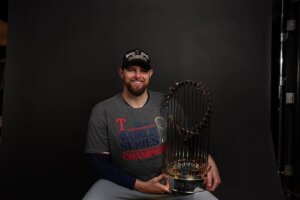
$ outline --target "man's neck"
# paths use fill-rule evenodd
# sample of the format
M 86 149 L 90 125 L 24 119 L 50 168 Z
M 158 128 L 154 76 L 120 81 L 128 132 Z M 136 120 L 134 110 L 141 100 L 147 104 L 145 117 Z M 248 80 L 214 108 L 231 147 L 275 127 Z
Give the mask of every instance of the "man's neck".
M 125 90 L 122 92 L 122 96 L 126 102 L 128 104 L 132 107 L 135 108 L 139 108 L 143 107 L 146 103 L 148 99 L 148 92 L 146 89 L 144 93 L 139 96 L 132 95 L 131 93 Z

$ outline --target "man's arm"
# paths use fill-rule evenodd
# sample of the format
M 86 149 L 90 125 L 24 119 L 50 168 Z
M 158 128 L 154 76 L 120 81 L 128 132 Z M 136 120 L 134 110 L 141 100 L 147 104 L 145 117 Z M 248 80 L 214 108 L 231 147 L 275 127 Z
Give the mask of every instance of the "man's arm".
M 165 179 L 168 179 L 168 176 L 162 174 L 147 181 L 142 181 L 134 177 L 123 170 L 114 165 L 111 161 L 110 155 L 109 154 L 93 153 L 94 154 L 89 154 L 89 157 L 91 161 L 96 174 L 101 178 L 106 179 L 129 189 L 135 189 L 138 191 L 146 193 L 168 193 L 170 192 L 169 188 L 169 184 L 166 180 L 164 185 L 160 182 Z
M 134 189 L 135 181 L 136 183 L 136 178 L 132 176 L 123 170 L 114 165 L 111 161 L 110 155 L 109 154 L 93 153 L 92 154 L 88 154 L 92 164 L 94 170 L 99 179 L 100 178 L 106 179 L 129 189 Z

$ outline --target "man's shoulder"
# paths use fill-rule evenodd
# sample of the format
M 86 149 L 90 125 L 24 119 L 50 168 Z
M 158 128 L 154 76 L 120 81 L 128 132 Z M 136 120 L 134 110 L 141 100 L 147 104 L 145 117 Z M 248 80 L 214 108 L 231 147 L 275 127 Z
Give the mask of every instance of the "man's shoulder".
M 149 91 L 150 95 L 150 98 L 153 105 L 157 105 L 159 106 L 163 105 L 163 103 L 165 100 L 165 94 L 160 92 L 154 91 Z
M 102 101 L 98 103 L 94 106 L 93 110 L 100 110 L 106 108 L 108 108 L 117 104 L 118 104 L 121 99 L 120 96 L 120 94 L 116 94 L 116 95 L 108 99 Z
M 164 98 L 165 96 L 165 94 L 161 92 L 155 91 L 150 90 L 149 92 L 151 97 L 152 96 L 156 98 Z

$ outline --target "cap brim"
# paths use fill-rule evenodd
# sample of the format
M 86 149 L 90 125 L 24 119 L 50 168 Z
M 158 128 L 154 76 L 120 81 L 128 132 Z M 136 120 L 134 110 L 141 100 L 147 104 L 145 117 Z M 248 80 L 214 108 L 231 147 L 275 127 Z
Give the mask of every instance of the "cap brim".
M 126 68 L 132 66 L 139 66 L 145 69 L 151 69 L 151 66 L 149 64 L 142 60 L 132 60 L 128 62 L 126 66 L 123 66 L 123 68 Z

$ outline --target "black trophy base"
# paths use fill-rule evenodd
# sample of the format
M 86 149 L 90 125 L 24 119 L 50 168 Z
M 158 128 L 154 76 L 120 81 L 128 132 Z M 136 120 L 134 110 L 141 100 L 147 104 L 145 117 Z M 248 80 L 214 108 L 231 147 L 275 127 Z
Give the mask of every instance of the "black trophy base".
M 178 179 L 170 176 L 169 180 L 170 184 L 170 189 L 175 192 L 184 193 L 194 193 L 203 191 L 206 190 L 202 188 L 204 188 L 204 185 L 203 180 L 194 180 Z

